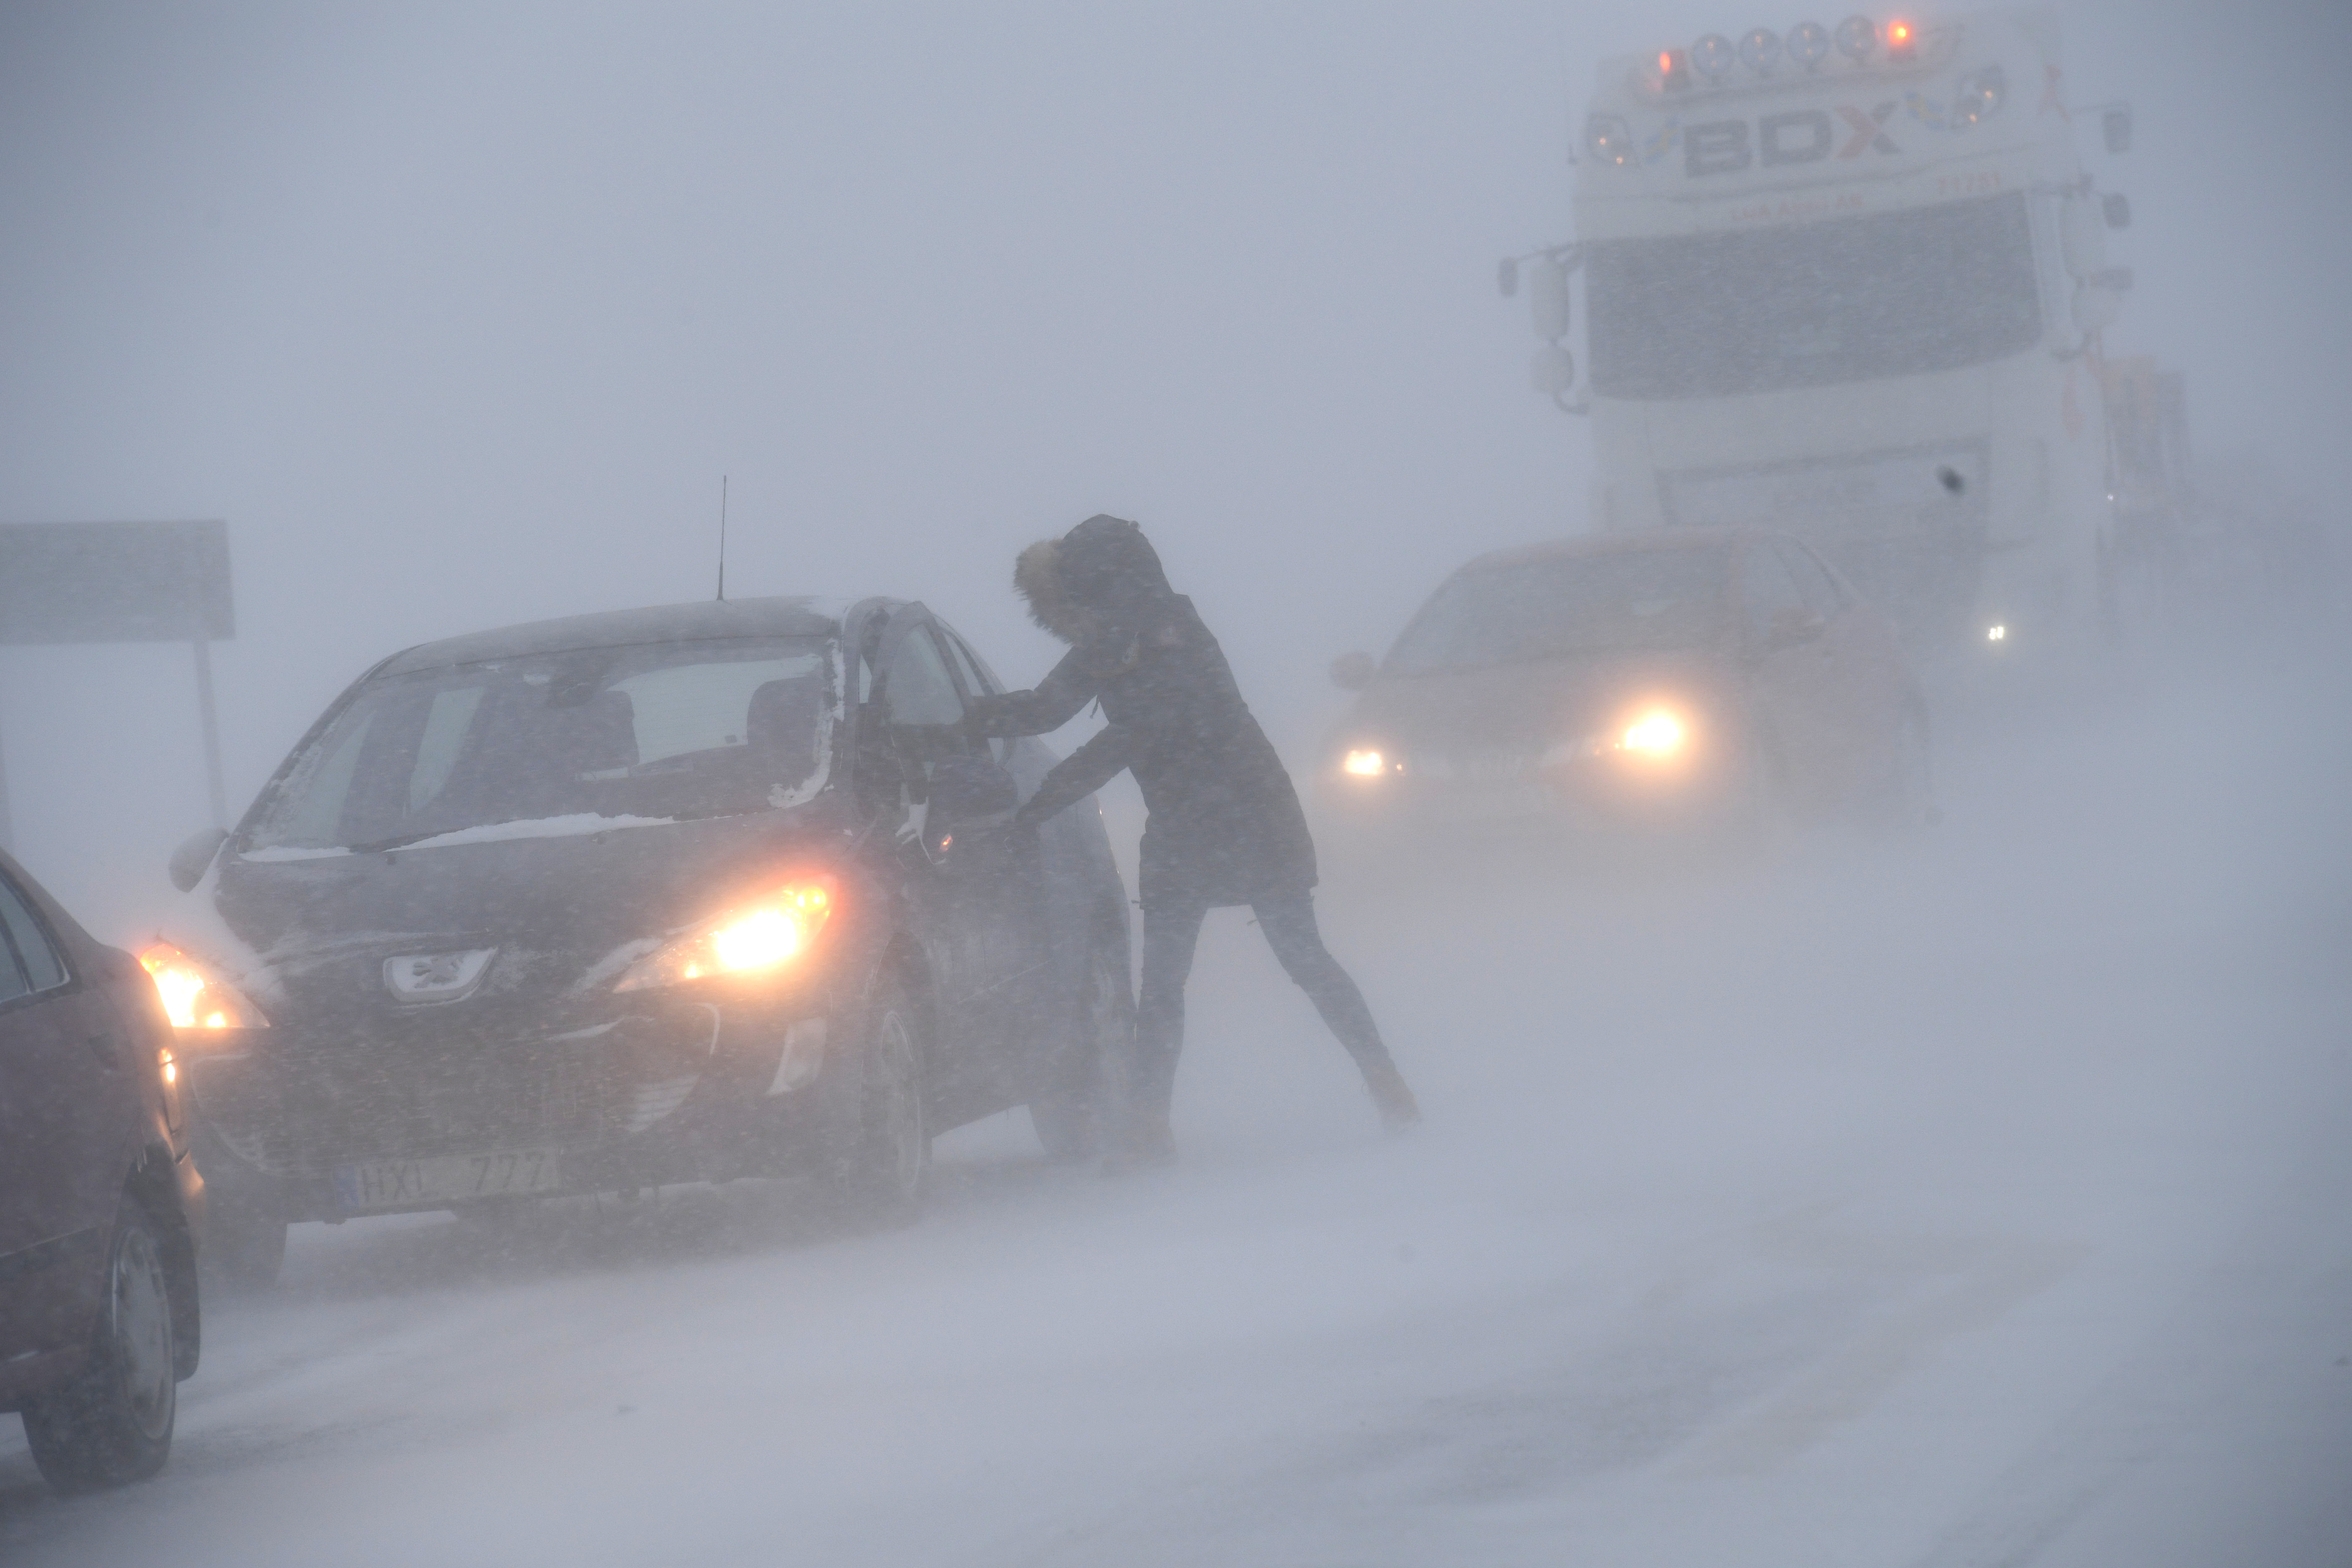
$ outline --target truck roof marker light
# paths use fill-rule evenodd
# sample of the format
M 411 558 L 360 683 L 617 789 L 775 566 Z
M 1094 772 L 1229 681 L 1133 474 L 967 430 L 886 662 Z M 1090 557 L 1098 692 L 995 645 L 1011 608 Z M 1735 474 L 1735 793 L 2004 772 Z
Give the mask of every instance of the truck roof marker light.
M 1787 54 L 1791 60 L 1808 69 L 1815 68 L 1827 55 L 1831 47 L 1831 38 L 1828 30 L 1817 23 L 1807 21 L 1790 29 L 1786 41 Z
M 1908 60 L 1913 56 L 1916 42 L 1916 30 L 1911 23 L 1899 18 L 1890 21 L 1886 29 L 1888 57 L 1891 61 Z
M 1719 80 L 1730 73 L 1738 62 L 1738 52 L 1730 41 L 1720 34 L 1709 34 L 1697 40 L 1689 50 L 1689 58 L 1697 70 L 1713 80 Z
M 1838 25 L 1833 39 L 1839 51 L 1857 64 L 1865 61 L 1874 51 L 1877 42 L 1877 31 L 1874 23 L 1867 17 L 1853 15 Z
M 1768 28 L 1759 26 L 1744 35 L 1738 46 L 1740 59 L 1759 76 L 1769 75 L 1780 58 L 1782 45 L 1779 36 Z

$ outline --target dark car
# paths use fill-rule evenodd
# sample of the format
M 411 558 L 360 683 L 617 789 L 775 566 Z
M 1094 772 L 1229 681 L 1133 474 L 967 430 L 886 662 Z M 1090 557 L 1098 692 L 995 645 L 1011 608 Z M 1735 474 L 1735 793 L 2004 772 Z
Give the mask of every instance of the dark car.
M 964 642 L 918 603 L 768 598 L 583 616 L 425 644 L 383 661 L 340 698 L 296 747 L 231 836 L 193 839 L 174 859 L 174 880 L 203 889 L 240 950 L 163 947 L 150 954 L 175 1015 L 200 1155 L 213 1191 L 212 1251 L 248 1281 L 276 1273 L 289 1223 L 751 1176 L 810 1174 L 844 1207 L 871 1218 L 912 1216 L 933 1133 L 1024 1103 L 1049 1152 L 1076 1157 L 1088 1148 L 1101 1047 L 1128 1026 L 1128 906 L 1097 812 L 1070 813 L 1037 832 L 1005 825 L 1055 759 L 1039 742 L 978 741 L 957 729 L 971 698 L 1000 688 Z
M 34 1459 L 52 1486 L 70 1490 L 130 1482 L 155 1472 L 169 1456 L 176 1413 L 176 1384 L 195 1371 L 202 1337 L 194 1247 L 204 1211 L 204 1185 L 190 1158 L 175 1044 L 153 984 L 132 957 L 96 942 L 6 854 L 0 851 L 0 1412 L 19 1411 Z
M 1927 709 L 1889 624 L 1802 542 L 1765 531 L 1695 530 L 1606 536 L 1496 552 L 1464 565 L 1423 605 L 1381 663 L 1356 654 L 1334 663 L 1334 680 L 1361 693 L 1331 741 L 1318 795 L 1343 820 L 1369 826 L 1461 819 L 1721 822 L 1853 812 L 1909 818 L 1929 809 Z

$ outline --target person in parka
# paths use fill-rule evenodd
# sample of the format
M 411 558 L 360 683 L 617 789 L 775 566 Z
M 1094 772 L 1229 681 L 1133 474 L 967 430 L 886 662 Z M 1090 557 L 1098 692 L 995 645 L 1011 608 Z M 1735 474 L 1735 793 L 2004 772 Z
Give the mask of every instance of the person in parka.
M 975 732 L 997 737 L 1050 732 L 1097 699 L 1108 725 L 1052 770 L 1015 817 L 1016 826 L 1039 822 L 1092 794 L 1122 770 L 1132 770 L 1148 808 L 1138 877 L 1144 925 L 1142 972 L 1124 1125 L 1111 1152 L 1115 1163 L 1156 1163 L 1175 1157 L 1169 1114 L 1183 1025 L 1183 991 L 1206 910 L 1213 907 L 1249 904 L 1276 956 L 1355 1060 L 1382 1120 L 1393 1131 L 1420 1121 L 1416 1100 L 1390 1057 L 1359 988 L 1322 943 L 1311 902 L 1318 870 L 1311 836 L 1288 773 L 1242 698 L 1224 656 L 1188 599 L 1171 591 L 1156 553 L 1137 523 L 1100 514 L 1021 552 L 1013 578 L 1035 621 L 1072 649 L 1034 689 L 982 699 L 967 721 Z

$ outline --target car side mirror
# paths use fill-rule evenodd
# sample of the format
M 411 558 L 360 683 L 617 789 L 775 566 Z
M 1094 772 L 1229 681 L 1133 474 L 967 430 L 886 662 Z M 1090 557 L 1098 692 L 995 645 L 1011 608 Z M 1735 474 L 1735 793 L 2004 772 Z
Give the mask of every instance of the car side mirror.
M 1766 632 L 1762 644 L 1763 651 L 1769 653 L 1802 645 L 1817 638 L 1823 633 L 1826 622 L 1819 613 L 1809 608 L 1785 606 L 1775 615 Z
M 928 821 L 935 826 L 962 826 L 1009 814 L 1018 806 L 1018 787 L 1011 773 L 985 755 L 966 755 L 941 760 L 933 770 L 929 786 Z
M 1351 652 L 1341 656 L 1331 664 L 1328 674 L 1333 683 L 1343 690 L 1362 691 L 1371 684 L 1377 673 L 1377 664 L 1370 655 L 1362 652 Z
M 213 860 L 230 836 L 218 827 L 206 827 L 188 837 L 171 854 L 167 868 L 169 878 L 174 887 L 182 892 L 192 891 L 202 879 Z

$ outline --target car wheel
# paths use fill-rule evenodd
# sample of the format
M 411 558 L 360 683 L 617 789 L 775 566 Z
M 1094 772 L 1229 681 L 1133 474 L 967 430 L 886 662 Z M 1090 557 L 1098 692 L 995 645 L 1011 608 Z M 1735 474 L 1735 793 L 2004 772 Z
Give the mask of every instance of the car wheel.
M 41 1473 L 58 1490 L 72 1492 L 121 1485 L 153 1475 L 169 1454 L 176 1414 L 176 1356 L 171 1293 L 163 1239 L 153 1221 L 137 1203 L 126 1200 L 119 1214 L 108 1255 L 99 1319 L 89 1364 L 71 1384 L 24 1405 L 23 1421 L 29 1448 Z
M 847 1101 L 835 1120 L 822 1175 L 834 1206 L 845 1217 L 859 1223 L 893 1226 L 912 1223 L 919 1214 L 929 1157 L 929 1138 L 924 1104 L 921 1020 L 904 984 L 893 977 L 877 987 L 860 1045 L 845 1064 L 849 1069 L 839 1087 Z
M 1055 1082 L 1047 1092 L 1031 1101 L 1028 1108 L 1033 1128 L 1048 1158 L 1060 1163 L 1087 1161 L 1099 1152 L 1104 1090 L 1109 1076 L 1131 1050 L 1134 1005 L 1122 932 L 1116 942 L 1108 932 L 1097 942 L 1083 999 L 1084 1017 L 1076 1049 L 1056 1065 Z
M 233 1290 L 264 1291 L 275 1283 L 281 1270 L 287 1244 L 289 1224 L 274 1210 L 242 1203 L 216 1188 L 208 1208 L 199 1257 L 203 1268 L 217 1283 Z

